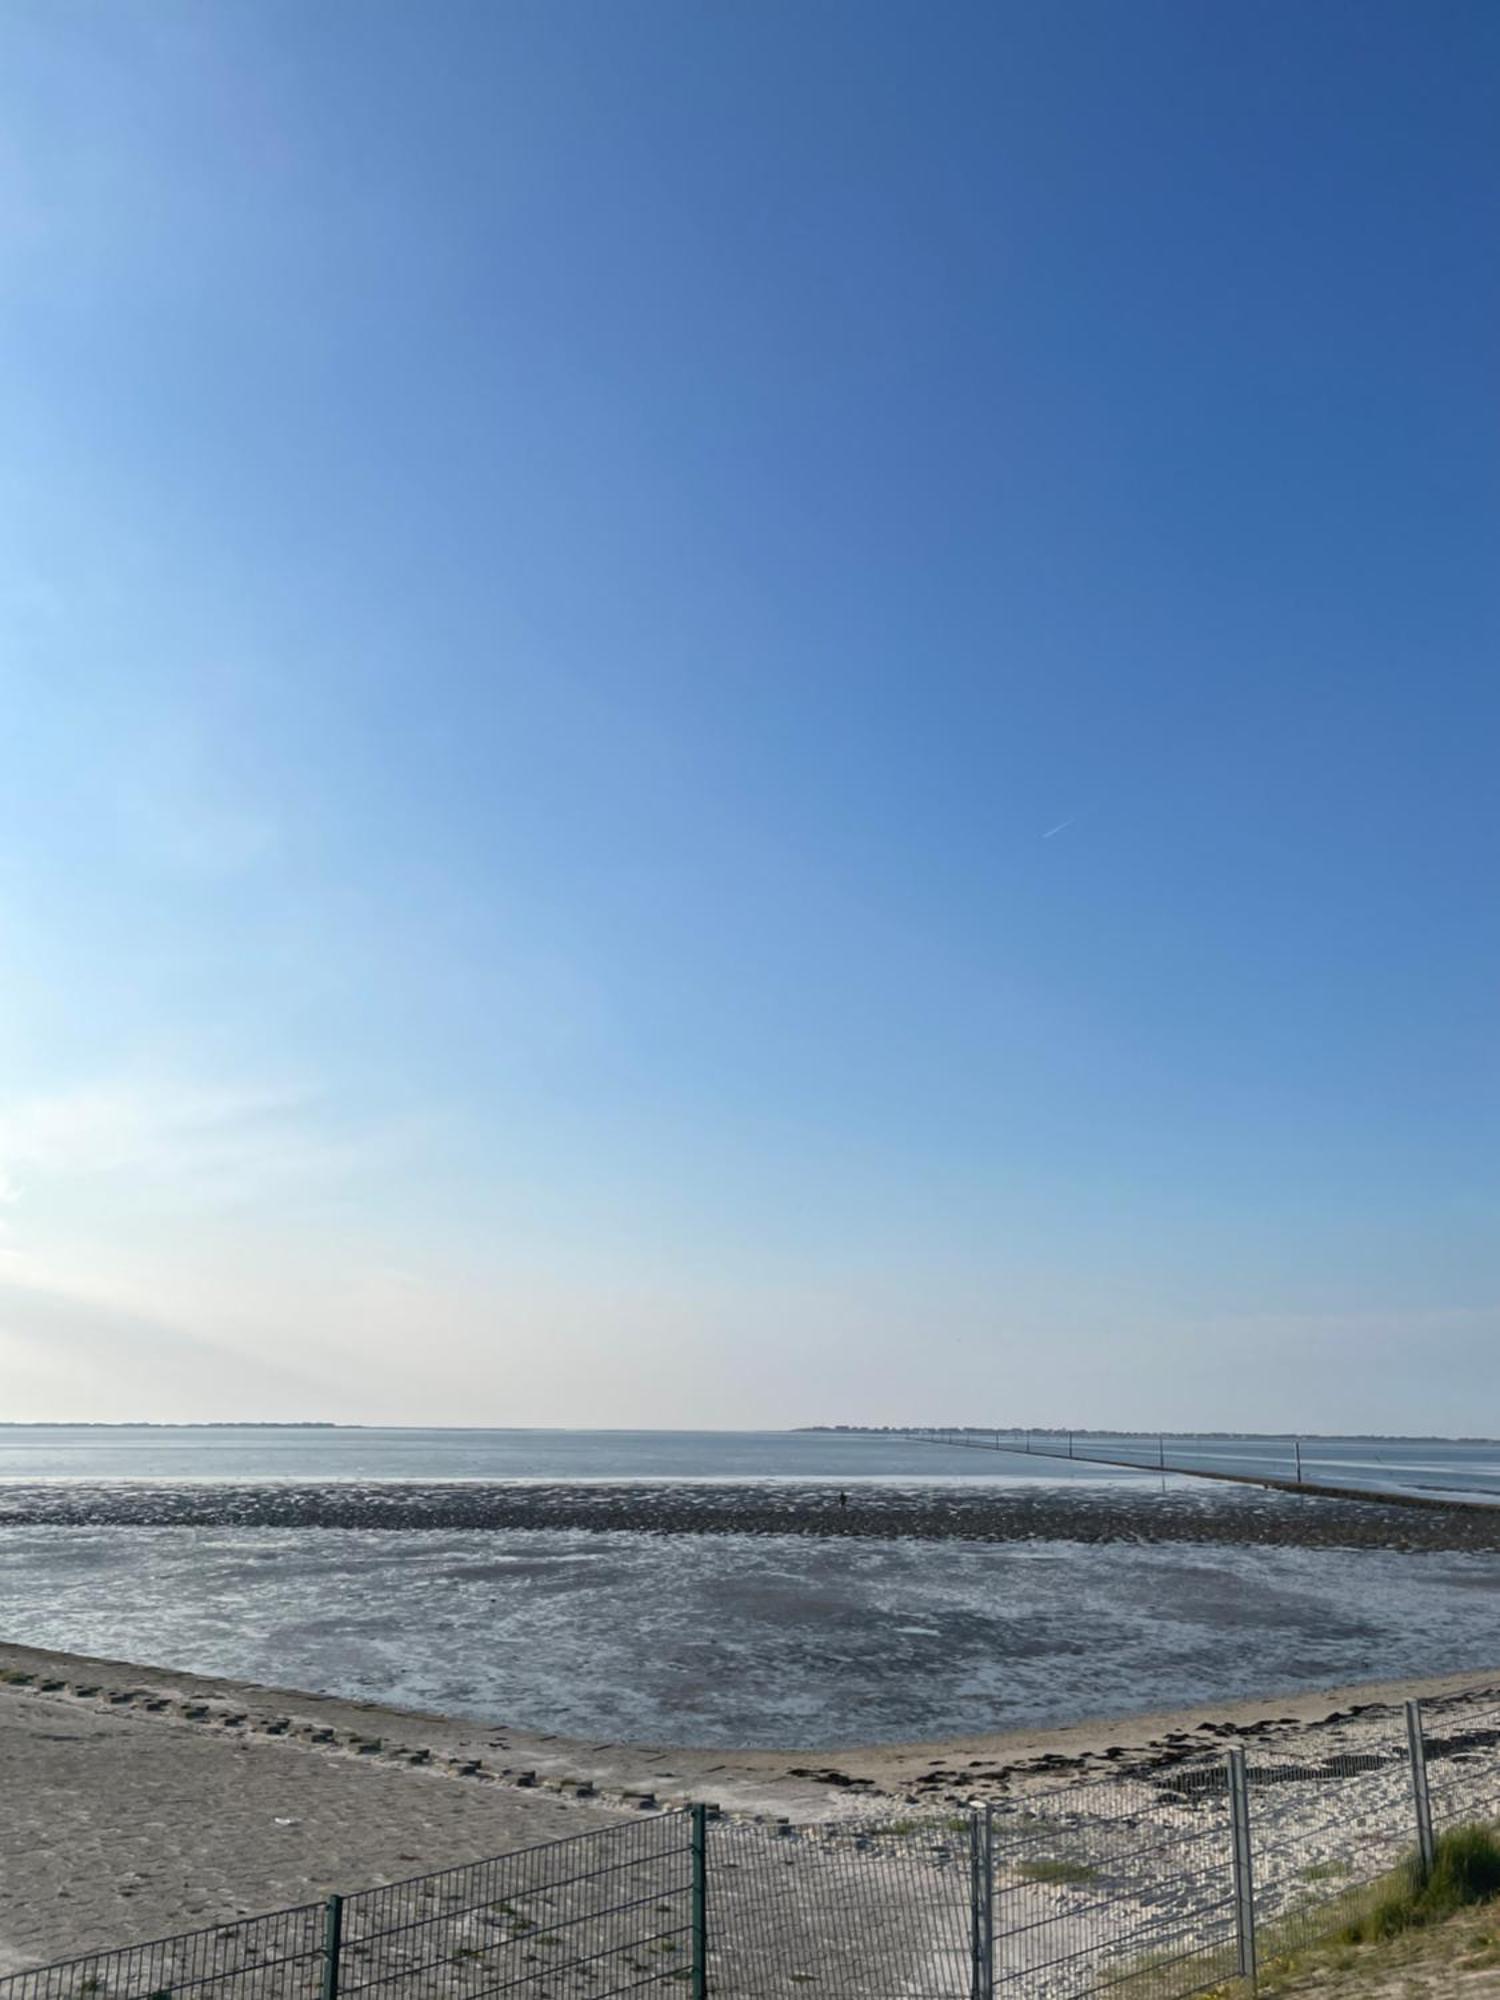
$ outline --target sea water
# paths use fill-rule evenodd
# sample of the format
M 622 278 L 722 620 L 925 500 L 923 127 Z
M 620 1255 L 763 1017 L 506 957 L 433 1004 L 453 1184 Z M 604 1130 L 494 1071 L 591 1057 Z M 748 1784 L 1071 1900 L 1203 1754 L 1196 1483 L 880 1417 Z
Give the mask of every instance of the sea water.
M 1500 1555 L 1220 1545 L 1012 1544 L 525 1531 L 404 1533 L 303 1529 L 0 1528 L 0 1635 L 26 1643 L 329 1692 L 599 1739 L 816 1748 L 1000 1729 L 1370 1678 L 1500 1667 Z M 882 1437 L 839 1434 L 0 1428 L 0 1475 L 7 1479 L 471 1479 L 836 1482 L 1141 1481 L 1142 1473 Z M 1494 1448 L 1382 1439 L 1323 1442 L 1307 1476 L 1414 1485 L 1454 1479 L 1476 1498 L 1497 1475 Z M 1205 1506 L 1237 1489 L 1201 1485 Z M 1282 1441 L 1236 1441 L 1250 1457 Z
M 1169 1466 L 1293 1478 L 1299 1458 L 1306 1480 L 1361 1488 L 1500 1498 L 1500 1443 L 1388 1438 L 1211 1437 L 1073 1434 L 1050 1432 L 972 1434 L 965 1447 L 887 1433 L 366 1428 L 0 1426 L 0 1482 L 46 1479 L 415 1480 L 663 1481 L 800 1480 L 821 1483 L 1114 1479 L 1116 1472 L 1087 1461 L 1120 1458 L 1149 1469 L 1161 1456 Z

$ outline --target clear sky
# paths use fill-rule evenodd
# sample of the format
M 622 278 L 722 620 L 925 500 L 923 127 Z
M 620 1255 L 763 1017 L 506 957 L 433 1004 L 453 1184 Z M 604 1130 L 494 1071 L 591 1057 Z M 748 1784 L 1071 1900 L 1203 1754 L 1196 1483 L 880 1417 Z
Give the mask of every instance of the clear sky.
M 1495 1431 L 1500 1422 L 1500 838 L 1496 813 L 1500 13 L 1490 0 L 944 0 L 631 0 L 94 0 L 10 0 L 0 29 L 0 1414 L 668 1425 L 927 1420 Z

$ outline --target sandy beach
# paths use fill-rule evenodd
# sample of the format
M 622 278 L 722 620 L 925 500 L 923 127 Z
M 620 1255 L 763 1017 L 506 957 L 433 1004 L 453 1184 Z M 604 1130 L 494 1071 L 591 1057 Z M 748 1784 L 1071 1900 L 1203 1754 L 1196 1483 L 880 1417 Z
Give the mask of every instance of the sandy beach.
M 591 1828 L 690 1798 L 710 1800 L 732 1815 L 780 1817 L 833 1832 L 947 1811 L 972 1799 L 1013 1797 L 1087 1776 L 1158 1774 L 1242 1739 L 1269 1753 L 1333 1756 L 1417 1694 L 1443 1726 L 1500 1701 L 1500 1673 L 1374 1683 L 1032 1731 L 818 1753 L 695 1750 L 590 1743 L 250 1684 L 10 1645 L 0 1647 L 0 1776 L 7 1802 L 0 1842 L 6 1897 L 0 1920 L 0 1971 L 378 1883 Z

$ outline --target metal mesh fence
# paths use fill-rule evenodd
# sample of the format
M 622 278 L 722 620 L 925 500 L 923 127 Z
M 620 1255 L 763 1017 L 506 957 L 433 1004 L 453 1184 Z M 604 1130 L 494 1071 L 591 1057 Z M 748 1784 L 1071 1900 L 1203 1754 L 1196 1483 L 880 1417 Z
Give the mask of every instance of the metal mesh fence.
M 1342 1929 L 1369 1905 L 1372 1888 L 1397 1869 L 1415 1865 L 1419 1839 L 1408 1741 L 1404 1731 L 1392 1723 L 1360 1748 L 1309 1761 L 1281 1760 L 1248 1765 L 1257 1946 L 1264 1965 Z
M 1012 2000 L 1077 2000 L 1107 1992 L 1132 2000 L 1174 2000 L 1221 1984 L 1234 1976 L 1239 1965 L 1228 1787 L 1223 1764 L 1176 1770 L 1160 1779 L 1104 1779 L 992 1807 L 994 1864 L 994 1981 L 996 1994 Z
M 677 1984 L 689 1977 L 692 1941 L 692 1820 L 681 1811 L 512 1853 L 501 1858 L 353 1895 L 343 1902 L 338 2000 L 366 1994 L 410 2000 L 472 2000 L 522 1991 L 533 2000 L 603 2000 L 603 1996 Z
M 694 1908 L 693 1815 L 676 1812 L 541 1845 L 479 1863 L 268 1916 L 0 1979 L 0 2000 L 336 2000 L 363 1994 L 386 2000 L 483 2000 L 484 1995 L 525 1994 L 528 2000 L 595 2000 L 654 1988 L 681 1992 L 691 1981 Z
M 966 1814 L 947 1827 L 825 1838 L 786 1829 L 778 1838 L 753 1825 L 717 1824 L 709 1832 L 709 1991 L 728 2000 L 763 2000 L 800 1993 L 835 1996 L 904 1996 L 904 2000 L 952 2000 L 972 1992 L 972 1818 Z
M 156 1942 L 88 1956 L 0 1979 L 3 2000 L 177 2000 L 200 1994 L 218 2000 L 318 2000 L 323 1988 L 325 1910 L 322 1904 L 286 1910 Z
M 1434 1828 L 1439 1831 L 1470 1822 L 1500 1823 L 1500 1707 L 1462 1714 L 1461 1719 L 1445 1719 L 1438 1703 L 1427 1708 L 1425 1748 L 1427 1778 Z
M 1500 1823 L 1500 1709 L 1433 1703 L 1429 1712 L 1354 1711 L 1329 1750 L 1188 1758 L 1163 1770 L 1011 1795 L 983 1808 L 871 1830 L 771 1828 L 712 1819 L 706 1809 L 660 1814 L 394 1885 L 0 1978 L 0 2000 L 499 2000 L 598 2000 L 653 1989 L 694 1999 L 773 2000 L 803 1992 L 849 2000 L 1171 2000 L 1235 1985 L 1343 1927 L 1433 1854 L 1433 1835 L 1473 1821 Z

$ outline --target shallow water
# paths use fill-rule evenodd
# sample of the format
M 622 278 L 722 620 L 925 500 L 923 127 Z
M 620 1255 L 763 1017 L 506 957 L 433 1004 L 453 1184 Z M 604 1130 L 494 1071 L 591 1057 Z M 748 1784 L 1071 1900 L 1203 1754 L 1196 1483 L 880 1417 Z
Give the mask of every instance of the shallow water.
M 679 1432 L 405 1429 L 0 1426 L 0 1481 L 147 1479 L 278 1481 L 382 1480 L 603 1481 L 812 1481 L 845 1485 L 888 1480 L 1013 1482 L 1042 1479 L 1129 1480 L 1131 1473 L 1012 1454 L 986 1454 L 897 1437 L 795 1432 Z
M 872 1543 L 511 1531 L 485 1534 L 219 1529 L 44 1529 L 0 1534 L 0 1633 L 17 1641 L 469 1715 L 598 1740 L 831 1748 L 851 1742 L 935 1737 L 1369 1678 L 1490 1667 L 1500 1662 L 1500 1556 L 1299 1549 Z
M 191 1427 L 0 1426 L 0 1482 L 61 1479 L 396 1480 L 690 1481 L 945 1482 L 1128 1481 L 1141 1475 L 1086 1461 L 1089 1455 L 1155 1468 L 1158 1460 L 1185 1468 L 1292 1479 L 1299 1469 L 1309 1481 L 1379 1490 L 1500 1498 L 1500 1444 L 1385 1438 L 1292 1439 L 1079 1434 L 1070 1445 L 1066 1434 L 995 1431 L 954 1445 L 893 1435 L 814 1432 L 678 1432 Z

